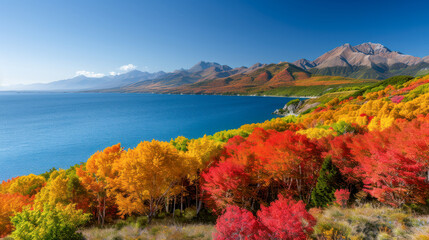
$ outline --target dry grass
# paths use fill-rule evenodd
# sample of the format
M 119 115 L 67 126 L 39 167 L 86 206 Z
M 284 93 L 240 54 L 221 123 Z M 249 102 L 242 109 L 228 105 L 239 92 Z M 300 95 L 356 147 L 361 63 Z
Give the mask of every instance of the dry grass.
M 89 240 L 132 240 L 138 239 L 141 240 L 174 240 L 207 240 L 212 239 L 212 234 L 215 226 L 206 224 L 190 224 L 182 225 L 178 224 L 166 225 L 161 225 L 155 224 L 144 228 L 140 228 L 136 226 L 129 225 L 120 229 L 110 228 L 101 229 L 99 228 L 92 228 L 83 230 L 82 232 L 85 238 Z
M 321 239 L 393 239 L 406 239 L 429 240 L 429 216 L 418 216 L 400 209 L 372 205 L 367 204 L 363 206 L 344 209 L 334 206 L 315 214 L 318 221 L 315 227 L 314 237 Z

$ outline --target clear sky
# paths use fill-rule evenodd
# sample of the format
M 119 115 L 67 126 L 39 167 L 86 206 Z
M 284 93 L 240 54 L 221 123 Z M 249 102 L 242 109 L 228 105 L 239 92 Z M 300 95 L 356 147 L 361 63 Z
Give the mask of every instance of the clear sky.
M 305 58 L 312 60 L 325 52 L 345 43 L 358 44 L 365 42 L 375 42 L 383 44 L 393 50 L 420 57 L 429 55 L 429 1 L 380 1 L 376 0 L 366 1 L 316 1 L 308 0 L 304 1 L 200 0 L 161 0 L 147 1 L 107 0 L 39 1 L 0 0 L 0 84 L 7 85 L 23 83 L 46 82 L 74 77 L 77 72 L 96 76 L 107 75 L 111 72 L 120 73 L 135 68 L 139 70 L 152 72 L 161 70 L 170 71 L 181 68 L 189 68 L 200 60 L 213 61 L 233 67 L 249 66 L 257 62 L 274 63 Z

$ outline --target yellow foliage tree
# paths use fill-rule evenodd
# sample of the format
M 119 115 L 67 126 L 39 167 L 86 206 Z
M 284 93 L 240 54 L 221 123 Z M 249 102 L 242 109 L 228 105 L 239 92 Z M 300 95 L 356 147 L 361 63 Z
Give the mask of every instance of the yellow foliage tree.
M 154 140 L 150 142 L 141 142 L 135 149 L 130 149 L 125 153 L 121 157 L 114 165 L 114 169 L 117 173 L 117 177 L 110 181 L 115 190 L 115 197 L 121 216 L 134 213 L 146 214 L 150 222 L 160 208 L 166 198 L 175 186 L 186 174 L 186 158 L 175 148 L 169 143 Z
M 30 175 L 22 176 L 14 180 L 9 187 L 8 191 L 11 193 L 21 193 L 19 194 L 24 195 L 33 196 L 34 195 L 43 187 L 46 182 L 45 178 L 41 176 L 39 176 L 32 174 L 28 174 Z
M 317 128 L 308 128 L 310 129 L 300 130 L 296 132 L 299 134 L 305 135 L 309 138 L 316 139 L 320 139 L 320 138 L 332 135 L 335 135 L 336 133 L 335 131 L 331 129 Z
M 215 157 L 221 153 L 222 149 L 222 144 L 216 141 L 211 139 L 204 134 L 204 137 L 197 139 L 192 139 L 188 144 L 188 151 L 186 154 L 189 158 L 188 165 L 189 172 L 188 177 L 190 181 L 194 183 L 195 187 L 195 198 L 197 209 L 197 215 L 201 209 L 202 205 L 202 199 L 198 197 L 198 192 L 199 186 L 198 181 L 201 171 L 206 168 L 210 166 Z
M 37 194 L 36 193 L 35 204 L 36 208 L 43 208 L 43 204 L 48 204 L 54 206 L 58 203 L 62 203 L 62 204 L 66 205 L 70 203 L 70 199 L 69 194 L 67 190 L 67 184 L 69 180 L 64 170 L 60 170 L 58 171 L 54 171 L 51 175 L 49 180 L 44 188 Z
M 61 169 L 62 170 L 57 170 L 51 173 L 50 177 L 45 186 L 35 196 L 35 202 L 34 206 L 39 209 L 42 209 L 44 205 L 48 204 L 49 205 L 54 206 L 59 203 L 65 205 L 75 203 L 78 208 L 82 209 L 87 210 L 89 204 L 89 200 L 87 194 L 81 185 L 78 179 L 75 175 L 69 173 L 69 176 L 66 171 Z
M 211 139 L 204 134 L 204 137 L 197 139 L 192 139 L 188 144 L 188 148 L 187 155 L 192 159 L 190 168 L 191 167 L 194 173 L 198 173 L 202 169 L 210 165 L 211 160 L 220 153 L 222 149 L 222 145 L 218 142 Z

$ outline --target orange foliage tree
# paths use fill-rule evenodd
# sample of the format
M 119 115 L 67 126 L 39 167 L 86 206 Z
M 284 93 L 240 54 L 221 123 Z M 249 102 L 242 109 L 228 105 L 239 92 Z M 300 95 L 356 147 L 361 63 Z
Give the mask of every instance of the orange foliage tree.
M 118 144 L 108 147 L 102 151 L 98 151 L 90 157 L 86 163 L 85 167 L 76 168 L 76 172 L 82 184 L 86 189 L 95 199 L 96 214 L 98 222 L 101 226 L 104 226 L 106 215 L 106 206 L 112 206 L 113 204 L 108 197 L 108 178 L 114 178 L 113 164 L 120 158 L 123 151 L 119 142 Z
M 0 237 L 5 237 L 12 232 L 13 226 L 10 221 L 16 212 L 21 212 L 24 206 L 29 205 L 33 203 L 33 198 L 31 197 L 22 195 L 18 193 L 12 193 L 14 194 L 6 193 L 0 193 Z

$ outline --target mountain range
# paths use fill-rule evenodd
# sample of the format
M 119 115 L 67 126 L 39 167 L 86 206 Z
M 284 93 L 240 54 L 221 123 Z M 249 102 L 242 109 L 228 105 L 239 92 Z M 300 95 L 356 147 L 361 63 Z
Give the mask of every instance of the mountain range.
M 390 49 L 380 44 L 370 42 L 354 46 L 347 44 L 338 47 L 322 55 L 313 61 L 305 59 L 301 59 L 292 63 L 314 74 L 321 75 L 333 75 L 357 78 L 378 79 L 383 79 L 397 75 L 416 75 L 422 70 L 429 69 L 429 56 L 422 58 L 404 54 Z
M 345 44 L 325 53 L 313 61 L 301 59 L 292 63 L 282 62 L 275 64 L 267 64 L 257 63 L 249 67 L 241 67 L 233 68 L 218 63 L 201 61 L 189 69 L 182 69 L 167 73 L 162 71 L 154 73 L 143 72 L 136 70 L 118 75 L 93 78 L 80 75 L 73 78 L 44 84 L 37 84 L 13 86 L 2 90 L 32 90 L 55 91 L 92 91 L 115 92 L 142 92 L 210 94 L 261 93 L 277 88 L 296 86 L 323 86 L 362 82 L 354 79 L 382 79 L 397 75 L 416 75 L 429 72 L 429 56 L 422 58 L 416 57 L 391 50 L 383 45 L 375 43 L 365 43 L 355 46 Z M 337 76 L 329 78 L 322 76 Z
M 105 76 L 100 78 L 92 77 L 88 77 L 83 75 L 79 75 L 74 77 L 70 79 L 61 80 L 48 83 L 40 83 L 24 85 L 17 85 L 1 88 L 0 90 L 19 90 L 42 91 L 74 91 L 95 90 L 109 88 L 115 88 L 124 86 L 140 81 L 145 81 L 143 80 L 158 78 L 166 74 L 166 73 L 162 71 L 153 73 L 146 72 L 142 72 L 137 70 L 133 70 L 119 75 Z
M 356 79 L 344 77 L 332 76 L 314 76 L 309 72 L 293 64 L 287 62 L 283 62 L 276 64 L 262 64 L 258 63 L 248 68 L 242 67 L 233 69 L 214 63 L 200 62 L 189 70 L 182 70 L 172 73 L 166 74 L 156 79 L 142 81 L 118 88 L 99 90 L 105 92 L 145 92 L 162 93 L 185 94 L 230 94 L 263 95 L 301 95 L 299 96 L 319 95 L 330 89 L 343 87 L 356 86 L 356 84 L 369 83 L 377 80 Z M 308 91 L 309 87 L 314 90 Z

